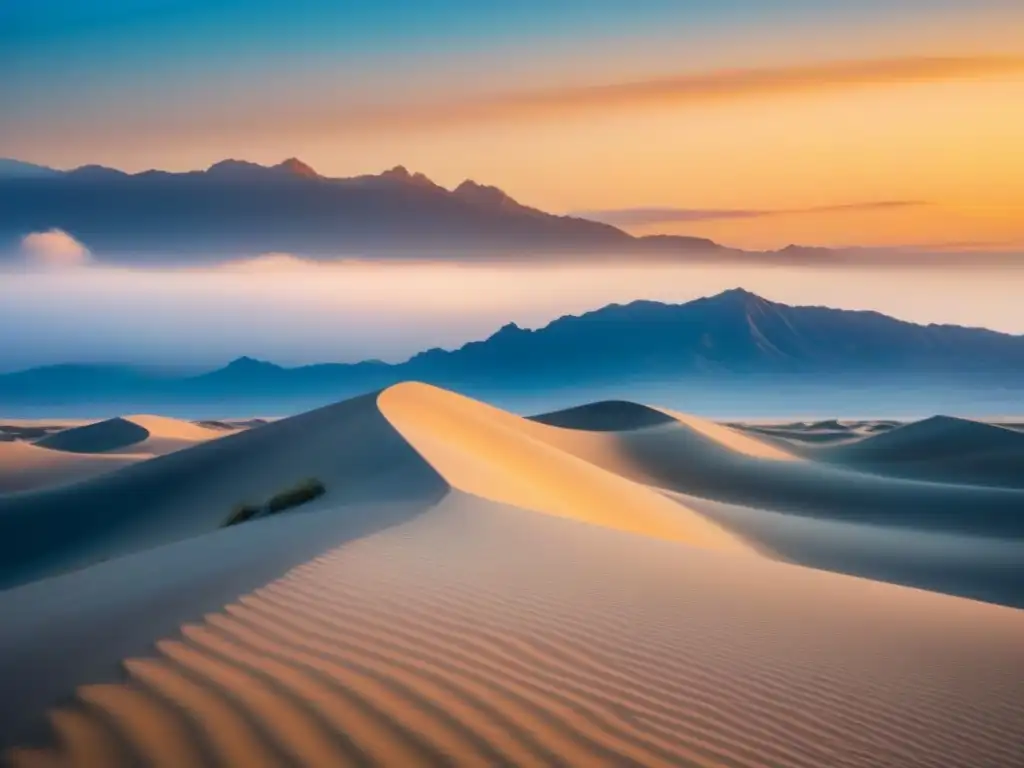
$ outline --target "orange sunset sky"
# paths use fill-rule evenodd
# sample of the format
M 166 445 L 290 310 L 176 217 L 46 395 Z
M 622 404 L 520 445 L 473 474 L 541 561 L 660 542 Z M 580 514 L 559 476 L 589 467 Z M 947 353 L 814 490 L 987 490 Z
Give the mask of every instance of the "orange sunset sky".
M 7 75 L 0 84 L 0 155 L 62 168 L 96 162 L 128 170 L 201 168 L 228 156 L 269 163 L 297 155 L 324 175 L 348 176 L 403 164 L 451 187 L 467 177 L 499 186 L 521 202 L 553 212 L 581 212 L 639 233 L 689 233 L 748 248 L 774 248 L 793 242 L 816 245 L 919 246 L 930 249 L 1009 250 L 1024 248 L 1024 5 L 1002 2 L 812 3 L 783 0 L 718 5 L 706 2 L 568 3 L 559 11 L 532 0 L 515 9 L 486 11 L 458 0 L 443 0 L 433 15 L 394 2 L 357 10 L 317 1 L 291 13 L 280 3 L 112 1 L 106 11 L 83 11 L 80 2 L 46 0 L 31 8 L 0 11 L 0 64 Z

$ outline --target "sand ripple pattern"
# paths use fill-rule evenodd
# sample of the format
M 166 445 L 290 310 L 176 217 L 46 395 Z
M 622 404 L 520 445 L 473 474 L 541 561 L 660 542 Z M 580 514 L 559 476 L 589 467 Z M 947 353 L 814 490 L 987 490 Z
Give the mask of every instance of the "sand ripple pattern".
M 1024 612 L 660 541 L 503 507 L 454 493 L 433 512 L 405 524 L 335 549 L 157 643 L 154 656 L 125 661 L 126 682 L 81 687 L 73 703 L 51 712 L 53 743 L 16 749 L 7 755 L 14 766 L 453 766 L 718 766 L 731 768 L 881 766 L 1024 766 Z

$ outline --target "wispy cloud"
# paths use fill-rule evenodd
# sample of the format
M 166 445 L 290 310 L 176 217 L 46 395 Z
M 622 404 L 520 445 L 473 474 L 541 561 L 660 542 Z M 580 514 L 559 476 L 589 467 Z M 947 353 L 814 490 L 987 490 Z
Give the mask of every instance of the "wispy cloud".
M 1024 56 L 998 56 L 922 57 L 917 56 L 816 63 L 777 67 L 727 69 L 698 73 L 689 73 L 641 81 L 516 91 L 455 101 L 346 110 L 342 116 L 344 130 L 379 129 L 408 126 L 413 127 L 521 117 L 542 117 L 577 111 L 639 105 L 645 103 L 685 103 L 783 93 L 829 91 L 860 86 L 979 78 L 1024 71 Z
M 267 111 L 266 100 L 202 104 L 202 109 L 151 110 L 133 113 L 130 108 L 120 119 L 123 132 L 153 141 L 159 136 L 168 136 L 179 142 L 187 137 L 234 136 L 256 137 L 288 135 L 375 136 L 386 133 L 414 133 L 485 123 L 554 119 L 579 114 L 607 112 L 649 105 L 682 106 L 783 94 L 829 92 L 872 86 L 978 79 L 1024 72 L 1024 56 L 991 56 L 905 57 L 852 60 L 689 72 L 646 80 L 487 92 L 453 97 L 441 91 L 424 91 L 417 99 L 388 103 L 355 103 L 332 99 L 298 100 L 285 109 Z M 76 140 L 108 140 L 110 114 L 98 113 L 92 118 L 78 122 Z M 60 136 L 56 126 L 24 124 L 37 139 L 42 135 Z
M 762 218 L 797 215 L 851 212 L 865 212 L 926 206 L 928 202 L 908 200 L 874 201 L 789 209 L 717 209 L 650 207 L 586 211 L 577 212 L 573 215 L 618 226 L 637 227 L 660 224 Z

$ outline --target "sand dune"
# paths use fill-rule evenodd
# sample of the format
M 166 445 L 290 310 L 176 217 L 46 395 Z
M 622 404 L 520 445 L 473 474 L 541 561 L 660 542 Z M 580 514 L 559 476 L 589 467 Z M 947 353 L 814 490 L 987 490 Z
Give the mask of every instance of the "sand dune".
M 936 416 L 928 419 L 908 424 L 831 451 L 832 456 L 858 457 L 899 461 L 929 460 L 952 454 L 960 455 L 977 452 L 990 452 L 1000 450 L 1024 450 L 1024 435 L 1017 431 L 991 424 L 948 416 Z
M 529 417 L 531 421 L 562 428 L 591 431 L 623 431 L 664 424 L 672 422 L 673 418 L 657 409 L 627 401 L 601 401 Z
M 1024 488 L 1024 433 L 1004 426 L 945 416 L 938 416 L 909 424 L 842 445 L 825 447 L 810 455 L 816 459 L 881 474 L 935 481 Z
M 160 455 L 205 441 L 223 437 L 224 431 L 200 426 L 187 421 L 151 415 L 136 415 L 110 419 L 61 431 L 44 437 L 36 444 L 49 449 L 79 453 L 111 453 L 128 451 L 153 455 Z
M 67 484 L 117 469 L 151 457 L 147 454 L 91 455 L 72 454 L 40 447 L 20 441 L 0 442 L 0 494 L 24 491 Z
M 422 495 L 426 498 L 438 497 L 447 487 L 434 470 L 415 453 L 376 408 L 376 395 L 368 395 L 163 455 L 78 484 L 0 498 L 0 589 L 121 555 L 220 529 L 237 504 L 260 502 L 306 478 L 313 477 L 325 484 L 328 492 L 302 509 L 359 501 L 394 501 Z
M 427 385 L 407 382 L 386 389 L 377 400 L 383 413 L 400 433 L 451 486 L 488 499 L 619 529 L 704 546 L 735 550 L 747 550 L 741 542 L 718 527 L 654 491 L 556 448 L 546 437 L 556 429 L 534 423 L 479 402 Z
M 679 423 L 739 454 L 755 458 L 782 461 L 795 461 L 799 459 L 796 455 L 766 441 L 756 439 L 738 430 L 695 416 L 665 409 L 659 409 Z
M 13 765 L 440 765 L 835 766 L 930 765 L 981 767 L 1019 765 L 1024 734 L 1024 678 L 1006 673 L 1024 664 L 1024 612 L 712 551 L 498 505 L 454 492 L 439 505 L 410 521 L 333 549 L 157 641 L 155 650 L 125 660 L 123 682 L 90 682 L 79 687 L 74 701 L 49 711 L 53 736 L 19 744 L 7 753 Z
M 1024 536 L 1024 493 L 1016 489 L 915 482 L 900 478 L 879 476 L 810 460 L 785 451 L 748 434 L 737 440 L 738 429 L 712 428 L 704 420 L 688 417 L 658 426 L 615 432 L 544 428 L 536 435 L 558 447 L 617 474 L 643 484 L 708 499 L 819 518 L 994 536 L 1003 535 Z
M 1024 762 L 1024 610 L 901 586 L 897 582 L 1024 606 L 1024 491 L 885 478 L 828 464 L 762 436 L 681 414 L 628 403 L 602 403 L 526 419 L 424 384 L 407 384 L 203 443 L 66 487 L 0 497 L 0 669 L 0 746 L 11 765 L 347 765 L 866 766 L 1009 766 Z M 327 494 L 293 512 L 223 528 L 232 505 L 272 494 L 308 476 L 322 481 Z M 90 461 L 108 454 L 63 454 Z
M 836 428 L 818 428 L 814 425 L 730 425 L 735 428 L 764 440 L 775 442 L 781 446 L 799 452 L 800 447 L 809 444 L 838 444 L 857 440 L 873 432 L 886 430 L 891 427 L 877 423 L 861 423 L 855 425 L 843 426 Z

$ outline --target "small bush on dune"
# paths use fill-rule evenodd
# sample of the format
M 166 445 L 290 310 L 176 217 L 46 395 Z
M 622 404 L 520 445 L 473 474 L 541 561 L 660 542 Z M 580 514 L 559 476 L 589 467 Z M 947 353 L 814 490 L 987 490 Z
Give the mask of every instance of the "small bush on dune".
M 310 478 L 289 489 L 281 492 L 272 497 L 267 504 L 268 512 L 272 514 L 303 504 L 324 494 L 327 490 L 320 481 L 314 478 Z
M 322 482 L 314 478 L 309 478 L 292 487 L 277 493 L 264 505 L 256 505 L 245 503 L 237 504 L 224 524 L 225 527 L 245 522 L 263 513 L 268 515 L 275 514 L 300 505 L 312 500 L 324 494 L 326 489 Z

